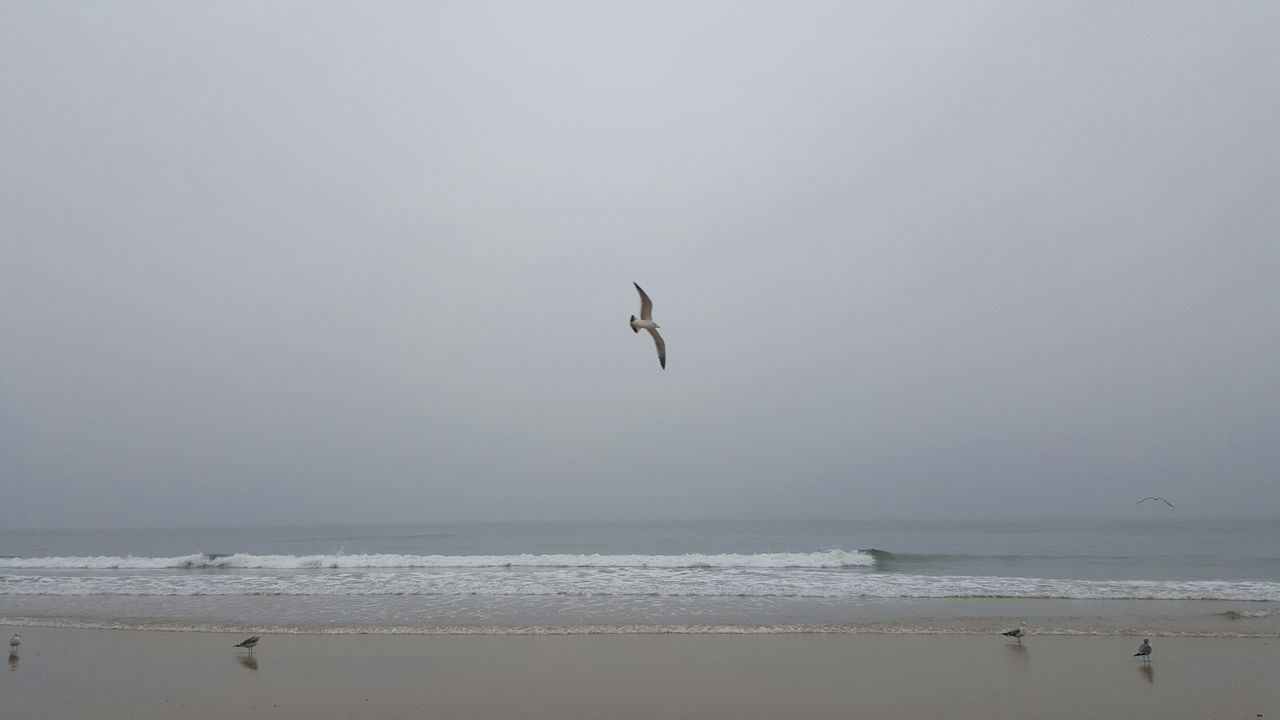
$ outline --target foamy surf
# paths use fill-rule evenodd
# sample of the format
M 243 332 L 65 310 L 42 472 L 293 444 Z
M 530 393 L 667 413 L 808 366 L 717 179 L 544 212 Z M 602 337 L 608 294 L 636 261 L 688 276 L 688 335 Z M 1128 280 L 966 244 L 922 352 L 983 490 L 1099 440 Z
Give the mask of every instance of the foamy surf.
M 1267 618 L 1274 617 L 1280 614 L 1280 610 L 1270 609 L 1262 609 L 1260 610 L 1232 610 L 1221 613 L 1221 616 L 1230 620 L 1241 620 Z
M 872 623 L 685 624 L 681 623 L 600 623 L 569 625 L 536 624 L 532 625 L 337 625 L 331 626 L 279 624 L 259 625 L 202 622 L 198 623 L 139 620 L 107 620 L 87 618 L 65 618 L 0 617 L 0 623 L 7 626 L 107 630 L 241 634 L 247 633 L 289 635 L 406 635 L 429 636 L 452 635 L 478 636 L 541 635 L 571 636 L 580 635 L 645 635 L 662 634 L 685 635 L 868 634 L 897 635 L 968 635 L 991 636 L 1002 624 Z M 1031 630 L 1034 636 L 1129 636 L 1231 638 L 1276 638 L 1280 634 L 1272 632 L 1253 633 L 1203 629 L 1199 630 L 1099 627 L 1037 626 Z
M 972 598 L 1280 601 L 1280 583 L 1257 581 L 1207 581 L 1091 580 L 977 576 L 942 576 L 865 572 L 843 568 L 679 565 L 675 567 L 552 565 L 528 567 L 504 566 L 458 567 L 453 565 L 420 569 L 370 569 L 362 567 L 320 571 L 252 569 L 226 572 L 120 571 L 99 570 L 40 573 L 13 572 L 0 575 L 0 595 L 125 595 L 180 596 L 208 595 L 357 596 L 404 595 L 535 597 L 544 596 L 606 597 L 622 596 L 888 599 L 893 598 Z
M 297 632 L 845 632 L 997 632 L 1025 619 L 1037 634 L 1115 632 L 1265 635 L 1280 633 L 1280 524 L 1233 522 L 1169 526 L 1089 523 L 1044 528 L 1025 524 L 968 526 L 772 524 L 549 525 L 261 529 L 13 534 L 0 530 L 0 616 L 40 623 L 56 617 L 87 627 L 97 622 L 178 629 L 297 627 Z M 1206 558 L 1202 537 L 1216 537 L 1224 555 Z

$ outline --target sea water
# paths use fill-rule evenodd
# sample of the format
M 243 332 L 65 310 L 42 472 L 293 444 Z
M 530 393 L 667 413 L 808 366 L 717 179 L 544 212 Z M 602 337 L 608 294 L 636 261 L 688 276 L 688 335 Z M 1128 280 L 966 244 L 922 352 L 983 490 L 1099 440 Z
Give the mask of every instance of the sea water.
M 466 633 L 599 632 L 993 632 L 1023 619 L 1039 633 L 1133 633 L 1280 637 L 1280 520 L 1186 520 L 1164 518 L 1118 521 L 524 523 L 104 531 L 0 531 L 0 624 L 304 632 Z

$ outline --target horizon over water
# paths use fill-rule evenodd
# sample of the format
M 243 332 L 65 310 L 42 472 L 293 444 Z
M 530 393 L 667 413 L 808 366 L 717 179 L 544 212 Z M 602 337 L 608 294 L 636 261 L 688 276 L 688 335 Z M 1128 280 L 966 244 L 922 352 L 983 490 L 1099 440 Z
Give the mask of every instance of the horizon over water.
M 1085 517 L 1066 514 L 1038 513 L 1034 510 L 1019 509 L 1014 515 L 1008 512 L 956 515 L 931 514 L 852 516 L 836 517 L 807 515 L 695 517 L 674 516 L 657 518 L 611 517 L 589 520 L 577 518 L 488 518 L 461 520 L 379 520 L 343 522 L 283 522 L 230 524 L 188 523 L 103 526 L 73 525 L 8 526 L 0 529 L 0 539 L 18 534 L 80 532 L 118 533 L 168 531 L 259 531 L 266 530 L 378 528 L 426 528 L 504 526 L 606 526 L 613 527 L 665 525 L 816 525 L 820 526 L 857 524 L 946 525 L 1049 523 L 1166 523 L 1280 521 L 1280 513 L 1188 515 L 1179 507 L 1133 505 L 1110 514 Z M 1143 510 L 1148 507 L 1158 508 L 1148 513 Z
M 1125 633 L 1280 637 L 1280 518 L 1193 519 L 1157 516 L 1110 520 L 944 520 L 568 522 L 503 522 L 104 530 L 0 530 L 0 620 L 3 624 L 239 631 L 430 633 L 604 632 L 994 632 L 1024 618 L 1035 633 Z

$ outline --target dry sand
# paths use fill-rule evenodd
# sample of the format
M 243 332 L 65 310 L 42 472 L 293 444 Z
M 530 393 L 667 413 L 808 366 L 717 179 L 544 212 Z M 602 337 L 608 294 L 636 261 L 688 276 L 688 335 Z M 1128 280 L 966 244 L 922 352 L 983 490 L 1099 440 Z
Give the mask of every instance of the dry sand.
M 1131 655 L 1142 638 L 1109 636 L 1032 636 L 1020 646 L 1001 637 L 938 635 L 667 635 L 489 636 L 266 635 L 252 658 L 230 647 L 242 637 L 222 634 L 23 628 L 24 645 L 0 677 L 0 713 L 6 718 L 348 718 L 1044 718 L 1280 718 L 1280 639 L 1153 638 L 1154 658 L 1149 667 Z

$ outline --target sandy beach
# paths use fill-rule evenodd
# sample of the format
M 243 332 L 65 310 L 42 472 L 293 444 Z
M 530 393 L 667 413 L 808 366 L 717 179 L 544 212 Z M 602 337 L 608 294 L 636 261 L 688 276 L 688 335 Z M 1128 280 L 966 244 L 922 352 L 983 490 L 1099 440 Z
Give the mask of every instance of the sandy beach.
M 31 628 L 21 628 L 26 642 L 0 675 L 0 696 L 8 718 L 220 718 L 244 716 L 272 718 L 486 718 L 926 718 L 1078 718 L 1085 717 L 1240 718 L 1275 717 L 1280 711 L 1280 640 L 1269 638 L 1151 638 L 1156 651 L 1150 666 L 1131 656 L 1141 639 L 1127 636 L 1036 636 L 1020 644 L 986 636 L 853 634 L 492 636 L 266 635 L 252 657 L 230 647 L 242 637 L 226 634 Z

